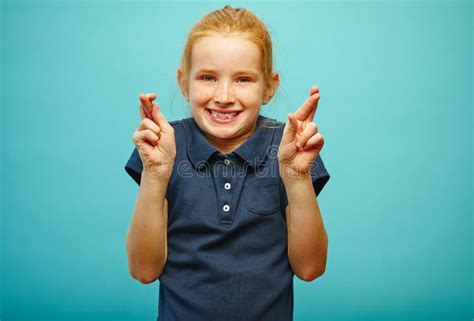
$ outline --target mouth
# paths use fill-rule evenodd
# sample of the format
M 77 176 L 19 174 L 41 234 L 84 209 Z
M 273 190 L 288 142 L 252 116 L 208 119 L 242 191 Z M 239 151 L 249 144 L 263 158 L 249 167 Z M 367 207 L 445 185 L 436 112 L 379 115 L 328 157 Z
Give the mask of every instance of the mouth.
M 239 116 L 239 114 L 243 111 L 220 111 L 208 109 L 206 108 L 205 110 L 206 114 L 210 120 L 216 123 L 222 124 L 226 124 L 231 123 L 237 120 Z

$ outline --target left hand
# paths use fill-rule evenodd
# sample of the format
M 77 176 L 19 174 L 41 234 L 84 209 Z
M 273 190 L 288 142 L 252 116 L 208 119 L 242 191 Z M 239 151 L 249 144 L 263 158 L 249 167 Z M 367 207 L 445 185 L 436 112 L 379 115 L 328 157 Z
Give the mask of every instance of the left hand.
M 316 159 L 322 149 L 324 142 L 324 138 L 318 131 L 317 125 L 312 121 L 317 108 L 320 97 L 318 86 L 312 86 L 309 98 L 304 102 L 296 112 L 288 114 L 288 121 L 285 126 L 279 147 L 278 156 L 281 177 L 305 177 L 310 176 L 310 168 L 312 164 Z

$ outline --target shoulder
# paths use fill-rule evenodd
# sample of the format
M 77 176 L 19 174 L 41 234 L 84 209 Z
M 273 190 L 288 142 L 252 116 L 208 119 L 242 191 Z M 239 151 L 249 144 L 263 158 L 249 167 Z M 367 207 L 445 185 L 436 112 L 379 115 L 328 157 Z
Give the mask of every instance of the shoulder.
M 171 121 L 168 123 L 173 127 L 176 145 L 177 153 L 177 157 L 183 157 L 186 155 L 189 144 L 190 137 L 188 136 L 192 134 L 192 131 L 190 129 L 193 118 L 185 118 Z
M 259 116 L 261 117 L 260 126 L 266 129 L 275 129 L 276 133 L 277 132 L 281 131 L 282 132 L 286 123 L 284 123 L 276 119 L 267 117 L 265 116 Z
M 287 123 L 285 123 L 273 118 L 262 116 L 261 115 L 262 120 L 261 125 L 266 130 L 273 133 L 273 142 L 271 143 L 279 143 L 281 140 L 284 128 L 286 124 Z
M 274 118 L 271 118 L 266 116 L 260 115 L 261 120 L 262 118 L 262 125 L 273 126 L 271 125 L 276 126 L 278 127 L 283 126 L 286 124 Z
M 181 120 L 175 120 L 167 122 L 176 130 L 177 129 L 178 129 L 182 128 L 184 119 L 179 119 Z
M 177 139 L 183 137 L 184 135 L 185 130 L 184 129 L 186 125 L 185 124 L 185 123 L 190 121 L 190 118 L 182 118 L 184 119 L 172 120 L 174 121 L 169 121 L 169 124 L 173 127 L 175 135 Z
M 191 117 L 187 117 L 189 118 L 184 118 L 176 120 L 170 121 L 169 122 L 170 125 L 176 130 L 180 130 L 186 127 L 188 127 L 188 128 L 194 123 L 194 119 Z

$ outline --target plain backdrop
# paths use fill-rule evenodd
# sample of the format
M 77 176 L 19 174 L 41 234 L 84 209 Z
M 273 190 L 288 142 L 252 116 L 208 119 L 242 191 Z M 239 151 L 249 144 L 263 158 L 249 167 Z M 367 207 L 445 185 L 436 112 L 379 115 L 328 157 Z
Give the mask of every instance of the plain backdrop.
M 262 109 L 262 114 L 285 122 L 287 113 L 296 110 L 306 98 L 313 83 L 320 87 L 321 99 L 314 119 L 326 140 L 321 155 L 332 177 L 318 198 L 329 239 L 327 270 L 322 277 L 308 283 L 295 278 L 295 320 L 471 320 L 473 315 L 473 187 L 473 2 L 431 1 L 242 2 L 230 1 L 230 5 L 250 8 L 267 24 L 274 42 L 275 68 L 281 75 L 281 85 L 274 100 Z M 1 168 L 1 259 L 0 264 L 1 320 L 79 319 L 156 320 L 159 281 L 146 286 L 131 278 L 128 271 L 125 240 L 138 188 L 123 168 L 134 147 L 131 136 L 139 123 L 138 100 L 139 92 L 156 92 L 163 112 L 170 121 L 191 116 L 179 91 L 175 76 L 187 32 L 201 16 L 228 3 L 222 2 L 2 1 L 1 6 Z

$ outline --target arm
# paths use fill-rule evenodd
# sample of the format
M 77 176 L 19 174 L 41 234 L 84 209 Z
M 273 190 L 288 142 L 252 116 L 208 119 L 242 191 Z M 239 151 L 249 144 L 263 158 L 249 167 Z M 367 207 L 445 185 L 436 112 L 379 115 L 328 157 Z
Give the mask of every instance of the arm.
M 140 179 L 134 178 L 140 186 L 132 220 L 126 238 L 126 248 L 130 273 L 132 277 L 143 283 L 152 283 L 161 276 L 167 259 L 167 242 L 168 204 L 166 198 L 166 193 L 176 155 L 176 147 L 174 130 L 161 112 L 158 105 L 151 102 L 156 98 L 156 94 L 140 94 L 141 103 L 139 108 L 142 122 L 133 135 L 133 139 L 140 157 L 140 166 L 130 170 L 140 174 Z
M 312 184 L 312 180 L 310 175 L 302 177 L 283 179 L 288 199 L 288 204 L 286 208 L 286 214 L 288 237 L 288 255 L 293 272 L 301 279 L 307 281 L 311 281 L 323 274 L 325 270 L 327 257 L 328 239 L 315 193 Z
M 145 284 L 153 282 L 160 277 L 165 265 L 167 258 L 167 235 L 168 205 L 165 197 L 168 181 L 153 178 L 145 169 L 142 174 L 141 183 L 132 219 L 128 232 L 126 242 L 126 247 L 130 274 L 136 279 Z
M 288 205 L 285 210 L 287 222 L 288 244 L 288 257 L 294 273 L 301 279 L 307 281 L 313 280 L 324 273 L 326 265 L 328 240 L 322 219 L 315 191 L 312 184 L 311 167 L 316 160 L 324 144 L 324 138 L 319 132 L 316 124 L 312 121 L 317 108 L 320 96 L 318 86 L 312 86 L 308 99 L 293 113 L 288 114 L 288 121 L 284 128 L 278 154 L 280 173 L 287 193 Z

